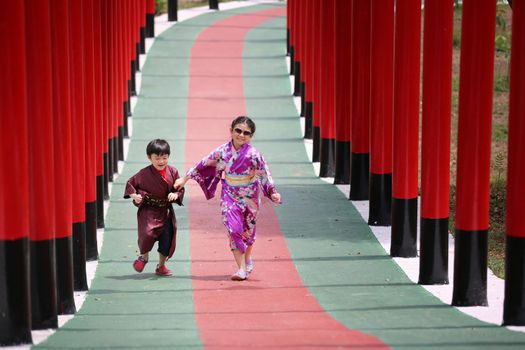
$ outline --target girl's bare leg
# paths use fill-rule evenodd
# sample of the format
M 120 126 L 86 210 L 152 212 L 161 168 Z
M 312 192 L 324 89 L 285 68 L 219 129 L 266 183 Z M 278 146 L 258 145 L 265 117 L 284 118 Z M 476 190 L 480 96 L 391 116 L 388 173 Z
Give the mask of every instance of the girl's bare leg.
M 234 256 L 236 262 L 240 270 L 246 271 L 246 267 L 245 254 L 241 253 L 238 249 L 233 249 L 232 252 Z
M 250 246 L 247 246 L 245 254 L 245 262 L 249 262 L 251 260 L 251 256 L 253 245 L 248 245 Z

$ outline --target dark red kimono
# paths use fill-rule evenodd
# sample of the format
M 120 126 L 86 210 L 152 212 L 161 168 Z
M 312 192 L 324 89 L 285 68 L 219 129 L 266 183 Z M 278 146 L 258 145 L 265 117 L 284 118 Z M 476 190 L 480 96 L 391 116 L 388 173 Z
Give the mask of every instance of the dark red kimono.
M 166 167 L 166 179 L 151 165 L 142 169 L 128 180 L 125 190 L 124 198 L 130 198 L 130 194 L 136 193 L 141 195 L 144 198 L 140 204 L 133 202 L 138 208 L 137 214 L 138 228 L 138 244 L 141 254 L 151 251 L 155 242 L 162 233 L 166 220 L 171 220 L 173 225 L 173 236 L 168 258 L 172 256 L 176 246 L 176 234 L 177 230 L 175 213 L 171 202 L 168 202 L 167 197 L 170 192 L 175 192 L 179 195 L 175 203 L 182 205 L 184 193 L 184 188 L 176 192 L 173 188 L 174 182 L 179 176 L 177 169 L 169 165 Z

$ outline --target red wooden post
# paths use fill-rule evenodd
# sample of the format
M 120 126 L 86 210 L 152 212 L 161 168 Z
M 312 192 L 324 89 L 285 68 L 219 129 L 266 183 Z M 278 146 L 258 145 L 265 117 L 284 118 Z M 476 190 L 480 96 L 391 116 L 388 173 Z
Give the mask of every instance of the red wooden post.
M 451 93 L 452 61 L 453 3 L 439 0 L 427 0 L 425 4 L 423 76 L 423 95 L 421 179 L 420 249 L 420 259 L 419 284 L 448 284 L 448 235 L 450 164 Z
M 392 133 L 393 111 L 393 61 L 394 39 L 394 0 L 381 1 L 373 0 L 371 15 L 371 45 L 370 104 L 370 166 L 369 213 L 368 224 L 375 226 L 391 226 L 392 174 Z
M 145 54 L 146 49 L 145 45 L 146 31 L 146 1 L 148 0 L 138 0 L 139 2 L 140 27 L 140 54 Z
M 34 200 L 29 201 L 29 214 L 30 224 L 29 231 L 31 255 L 30 259 L 31 265 L 32 329 L 58 328 L 56 279 L 55 240 L 56 225 L 55 210 L 55 191 L 54 148 L 53 109 L 51 47 L 51 33 L 50 6 L 48 0 L 32 1 L 25 7 L 26 21 L 26 58 L 28 82 L 27 86 L 29 126 L 29 164 L 30 194 L 38 194 L 39 198 L 44 198 L 49 205 L 42 206 L 40 201 Z
M 94 84 L 94 95 L 96 147 L 96 188 L 97 228 L 104 228 L 104 194 L 105 180 L 104 173 L 106 166 L 104 154 L 107 152 L 106 145 L 106 140 L 104 128 L 104 123 L 105 115 L 103 109 L 102 64 L 102 5 L 100 0 L 95 0 L 93 9 L 94 17 L 94 28 L 93 32 L 94 36 L 94 71 L 95 75 Z
M 145 34 L 146 38 L 151 38 L 155 37 L 155 19 L 156 7 L 155 0 L 146 0 L 146 30 Z
M 93 9 L 93 0 L 83 0 L 82 4 L 83 24 L 83 36 L 84 100 L 85 161 L 85 200 L 86 222 L 86 259 L 89 261 L 98 259 L 97 234 L 97 226 L 96 221 L 97 217 L 96 200 L 96 138 L 95 129 L 96 125 L 95 116 L 95 94 L 94 85 L 95 81 L 94 60 Z
M 85 191 L 85 176 L 86 172 L 85 157 L 84 111 L 84 91 L 83 44 L 82 40 L 83 34 L 83 27 L 82 0 L 69 2 L 70 56 L 71 107 L 72 132 L 71 136 L 72 140 L 72 153 L 75 159 L 74 170 L 72 173 L 73 193 L 73 247 L 74 269 L 74 290 L 84 291 L 88 289 L 86 274 L 86 234 Z
M 503 325 L 525 325 L 525 270 L 525 231 L 523 227 L 523 218 L 525 214 L 525 189 L 523 185 L 523 180 L 525 176 L 525 165 L 523 161 L 525 148 L 525 3 L 521 1 L 514 1 L 512 9 L 513 14 L 512 21 L 512 41 L 510 79 L 509 118 L 508 162 L 506 220 L 507 233 L 506 240 L 506 257 L 505 292 Z
M 304 0 L 299 8 L 299 15 L 300 19 L 299 26 L 299 42 L 298 51 L 300 51 L 300 59 L 297 61 L 300 61 L 299 84 L 300 95 L 301 99 L 300 116 L 303 117 L 305 116 L 305 84 L 306 56 L 306 42 L 307 38 L 306 33 L 307 25 L 307 2 Z
M 293 25 L 293 48 L 294 46 L 293 55 L 293 63 L 294 85 L 294 89 L 293 96 L 301 96 L 302 91 L 301 88 L 301 62 L 302 58 L 301 51 L 302 47 L 301 36 L 301 32 L 303 19 L 301 16 L 302 10 L 304 3 L 298 2 L 293 5 L 294 12 Z
M 31 314 L 29 254 L 29 161 L 26 68 L 24 62 L 26 58 L 25 31 L 25 1 L 0 1 L 0 39 L 6 49 L 0 57 L 0 66 L 10 68 L 5 69 L 0 87 L 0 104 L 4 110 L 0 121 L 0 163 L 8 165 L 9 171 L 0 171 L 0 192 L 7 195 L 0 196 L 0 271 L 4 282 L 0 284 L 0 309 L 2 313 L 0 320 L 0 346 L 6 346 L 32 342 L 31 329 Z
M 335 39 L 335 45 L 336 49 L 335 58 L 335 159 L 334 184 L 350 184 L 350 178 L 351 136 L 351 110 L 352 106 L 351 77 L 351 42 L 352 2 L 348 1 L 336 1 L 335 8 L 335 26 L 336 30 Z
M 312 139 L 313 135 L 313 127 L 312 123 L 313 113 L 313 86 L 314 82 L 313 77 L 313 55 L 314 45 L 313 41 L 314 37 L 314 30 L 316 30 L 315 16 L 314 11 L 314 4 L 315 0 L 306 0 L 304 5 L 306 8 L 306 15 L 305 20 L 306 24 L 305 39 L 305 64 L 304 69 L 305 91 L 304 95 L 305 103 L 304 109 L 305 123 L 304 139 Z
M 333 177 L 335 173 L 335 98 L 334 94 L 335 76 L 335 27 L 334 23 L 335 15 L 335 0 L 324 0 L 322 4 L 320 28 L 321 32 L 323 53 L 322 57 L 321 72 L 321 96 L 320 151 L 320 168 L 319 177 Z
M 420 104 L 419 100 L 420 80 L 420 42 L 421 0 L 407 0 L 396 4 L 394 83 L 394 98 L 393 181 L 392 214 L 391 245 L 391 256 L 408 257 L 417 257 L 417 207 L 418 185 L 419 112 Z
M 312 137 L 313 143 L 312 162 L 319 162 L 320 154 L 320 125 L 321 103 L 320 97 L 321 91 L 320 83 L 321 75 L 321 69 L 322 55 L 323 55 L 321 43 L 322 39 L 320 32 L 319 25 L 321 18 L 321 0 L 314 0 L 314 7 L 313 11 L 315 16 L 316 30 L 315 29 L 312 43 L 314 47 L 312 59 L 313 71 L 312 77 L 313 81 L 313 103 L 312 130 L 313 130 Z
M 72 185 L 73 157 L 71 143 L 71 108 L 69 62 L 69 52 L 70 38 L 67 24 L 69 20 L 69 2 L 65 0 L 51 0 L 52 65 L 53 81 L 54 129 L 56 133 L 54 140 L 55 201 L 56 227 L 56 241 L 57 294 L 58 314 L 72 314 L 76 312 L 73 292 L 74 288 L 72 230 L 72 210 L 73 198 Z
M 371 0 L 353 1 L 352 22 L 352 124 L 352 139 L 350 200 L 367 200 L 369 197 L 369 136 L 370 92 L 370 38 L 371 28 L 370 24 L 371 16 Z
M 119 114 L 118 112 L 119 120 L 118 143 L 117 147 L 118 151 L 118 160 L 124 160 L 123 143 L 124 136 L 127 132 L 127 116 L 126 112 L 127 88 L 127 67 L 126 63 L 127 61 L 125 45 L 125 32 L 124 17 L 122 13 L 122 8 L 117 2 L 117 36 L 118 60 L 117 62 L 118 78 L 117 82 L 118 86 L 119 98 L 118 102 Z M 118 164 L 116 164 L 116 170 L 118 170 Z
M 487 277 L 487 245 L 489 202 L 491 131 L 494 52 L 496 2 L 488 0 L 464 0 L 463 5 L 461 42 L 459 102 L 458 115 L 458 142 L 456 212 L 456 223 L 453 295 L 452 304 L 458 306 L 487 305 L 486 285 Z

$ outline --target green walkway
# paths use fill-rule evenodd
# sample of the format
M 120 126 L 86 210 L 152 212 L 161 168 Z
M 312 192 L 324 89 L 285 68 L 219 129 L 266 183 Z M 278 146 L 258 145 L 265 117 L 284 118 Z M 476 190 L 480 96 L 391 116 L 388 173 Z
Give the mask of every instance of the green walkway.
M 275 209 L 294 262 L 304 284 L 327 312 L 347 327 L 376 336 L 395 349 L 525 349 L 525 334 L 478 321 L 441 302 L 421 287 L 412 283 L 384 251 L 358 213 L 340 191 L 316 177 L 305 152 L 297 113 L 290 92 L 290 84 L 285 62 L 285 18 L 275 18 L 251 31 L 245 43 L 244 64 L 246 105 L 249 113 L 257 121 L 257 135 L 253 143 L 266 156 L 285 203 Z M 83 306 L 72 320 L 36 348 L 47 349 L 84 349 L 93 348 L 140 349 L 189 349 L 202 347 L 195 321 L 190 268 L 189 233 L 187 223 L 187 211 L 192 199 L 188 197 L 185 207 L 176 208 L 179 226 L 177 250 L 170 264 L 175 278 L 158 278 L 152 272 L 152 266 L 146 266 L 147 273 L 135 274 L 130 264 L 136 258 L 136 209 L 126 200 L 121 199 L 124 183 L 132 174 L 147 164 L 145 146 L 152 138 L 166 138 L 172 146 L 171 164 L 182 170 L 187 168 L 183 160 L 189 59 L 192 44 L 199 32 L 217 20 L 243 12 L 249 12 L 276 5 L 261 5 L 236 10 L 214 12 L 177 24 L 157 38 L 143 69 L 141 93 L 133 117 L 133 134 L 127 159 L 123 172 L 115 181 L 106 221 L 104 240 L 96 276 Z M 156 258 L 153 254 L 151 264 L 155 264 Z

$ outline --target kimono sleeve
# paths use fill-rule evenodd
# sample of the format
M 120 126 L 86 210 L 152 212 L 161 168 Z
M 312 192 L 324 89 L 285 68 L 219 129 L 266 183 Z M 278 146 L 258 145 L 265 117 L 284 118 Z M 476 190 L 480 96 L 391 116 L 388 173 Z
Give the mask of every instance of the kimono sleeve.
M 172 193 L 173 192 L 178 194 L 178 198 L 174 201 L 180 206 L 184 205 L 183 204 L 183 201 L 185 190 L 183 187 L 177 190 L 172 189 Z M 174 181 L 178 179 L 180 177 L 177 169 L 170 167 L 170 171 L 172 172 L 172 176 Z
M 199 184 L 205 195 L 206 199 L 212 199 L 215 195 L 217 185 L 221 178 L 221 170 L 218 169 L 217 165 L 220 161 L 221 157 L 221 147 L 219 147 L 206 156 L 187 172 L 186 176 L 194 180 Z
M 277 192 L 274 183 L 269 167 L 261 154 L 257 158 L 257 163 L 256 176 L 257 176 L 262 189 L 265 196 L 271 199 L 271 195 L 276 192 Z
M 139 174 L 137 174 L 133 176 L 127 181 L 124 193 L 123 198 L 128 199 L 129 199 L 131 194 L 140 194 L 143 196 L 147 193 L 144 191 L 140 190 L 139 182 L 139 178 L 140 178 Z M 133 204 L 138 207 L 143 203 L 139 204 L 138 204 L 133 201 Z

